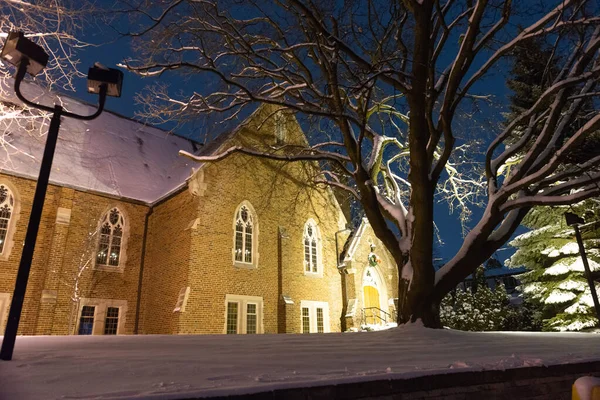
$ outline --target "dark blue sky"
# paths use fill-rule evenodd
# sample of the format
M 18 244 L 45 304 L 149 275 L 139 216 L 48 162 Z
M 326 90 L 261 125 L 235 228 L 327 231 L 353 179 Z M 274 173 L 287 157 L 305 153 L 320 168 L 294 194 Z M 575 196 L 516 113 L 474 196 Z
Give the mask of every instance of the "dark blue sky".
M 100 46 L 86 48 L 78 52 L 82 63 L 82 68 L 87 73 L 87 67 L 98 61 L 109 67 L 115 68 L 116 64 L 132 55 L 128 39 L 119 39 L 117 34 L 110 28 L 100 26 L 99 29 L 90 29 L 84 39 Z M 440 247 L 440 256 L 447 260 L 451 258 L 459 248 L 462 243 L 461 227 L 458 218 L 458 211 L 449 216 L 446 203 L 436 205 L 436 220 L 444 245 Z M 134 118 L 137 109 L 134 98 L 136 94 L 146 86 L 155 83 L 157 78 L 147 78 L 143 79 L 131 73 L 125 72 L 123 90 L 121 98 L 108 98 L 106 109 Z M 483 112 L 482 120 L 491 119 L 490 129 L 492 129 L 492 124 L 500 118 L 499 110 L 507 101 L 508 90 L 505 85 L 506 66 L 497 69 L 483 82 L 479 85 L 485 92 L 493 95 L 494 106 Z M 97 102 L 97 96 L 88 94 L 85 79 L 80 79 L 77 85 L 77 92 L 71 95 L 92 103 Z M 498 251 L 498 259 L 503 260 L 511 255 L 514 250 L 510 249 Z M 478 221 L 482 213 L 481 209 L 473 208 L 472 225 Z M 188 129 L 187 131 L 178 131 L 177 133 L 187 136 L 194 137 L 194 132 Z M 170 79 L 166 76 L 167 81 L 177 90 L 177 80 Z M 454 55 L 447 54 L 448 60 Z M 204 140 L 203 136 L 199 138 L 200 142 Z M 489 135 L 488 131 L 481 134 Z

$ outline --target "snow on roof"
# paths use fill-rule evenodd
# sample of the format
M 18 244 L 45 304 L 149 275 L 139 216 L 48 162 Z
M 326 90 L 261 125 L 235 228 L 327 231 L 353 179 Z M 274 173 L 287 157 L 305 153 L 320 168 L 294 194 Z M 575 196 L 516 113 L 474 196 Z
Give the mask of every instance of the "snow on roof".
M 276 389 L 318 386 L 343 383 L 404 378 L 468 371 L 492 370 L 580 362 L 600 359 L 600 335 L 570 333 L 498 332 L 463 332 L 445 329 L 429 329 L 414 324 L 384 331 L 363 333 L 232 335 L 59 336 L 17 337 L 13 361 L 0 363 L 0 398 L 25 400 L 34 399 L 177 399 L 265 392 Z
M 179 149 L 193 152 L 195 148 L 192 141 L 143 124 L 139 122 L 106 111 L 93 121 L 83 121 L 63 116 L 50 179 L 51 183 L 149 203 L 154 202 L 185 183 L 196 163 L 178 155 Z M 23 131 L 15 131 L 10 134 L 12 146 L 21 151 L 3 152 L 2 159 L 1 172 L 29 178 L 37 179 L 46 138 L 28 134 Z M 56 95 L 45 92 L 34 84 L 22 84 L 22 90 L 27 98 L 37 98 L 38 102 L 51 106 L 58 99 Z M 96 108 L 77 100 L 61 95 L 60 100 L 66 110 L 83 115 L 92 114 Z M 21 104 L 16 98 L 8 100 Z M 110 107 L 110 97 L 106 103 Z
M 484 268 L 484 277 L 493 277 L 508 276 L 517 275 L 522 273 L 526 271 L 525 267 L 511 268 L 504 266 L 497 268 Z
M 349 238 L 349 243 L 345 255 L 343 255 L 343 261 L 344 263 L 352 260 L 364 233 L 368 225 L 370 225 L 367 218 L 362 218 L 360 225 L 354 231 Z

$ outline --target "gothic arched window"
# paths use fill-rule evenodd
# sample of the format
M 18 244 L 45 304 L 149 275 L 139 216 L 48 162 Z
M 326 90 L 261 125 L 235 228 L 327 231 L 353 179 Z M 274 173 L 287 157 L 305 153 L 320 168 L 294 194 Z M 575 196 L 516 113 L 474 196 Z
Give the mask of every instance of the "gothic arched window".
M 96 257 L 96 265 L 119 266 L 121 258 L 124 226 L 125 226 L 125 221 L 121 211 L 116 207 L 110 209 L 103 217 L 100 223 L 99 232 L 98 249 Z
M 280 111 L 275 114 L 275 131 L 276 143 L 278 144 L 282 144 L 286 141 L 287 133 L 287 129 L 285 125 L 285 118 L 282 112 Z
M 15 204 L 15 200 L 13 195 L 10 189 L 4 184 L 0 184 L 0 254 L 3 254 L 5 250 L 6 244 L 8 242 L 11 226 L 10 222 L 13 215 Z
M 234 259 L 235 263 L 251 264 L 255 264 L 256 256 L 256 217 L 250 207 L 249 204 L 243 203 L 236 211 L 234 223 L 235 228 L 234 247 Z
M 312 219 L 305 223 L 303 239 L 304 243 L 304 271 L 307 273 L 319 273 L 319 254 L 320 252 L 318 248 L 319 244 L 319 233 L 316 224 Z

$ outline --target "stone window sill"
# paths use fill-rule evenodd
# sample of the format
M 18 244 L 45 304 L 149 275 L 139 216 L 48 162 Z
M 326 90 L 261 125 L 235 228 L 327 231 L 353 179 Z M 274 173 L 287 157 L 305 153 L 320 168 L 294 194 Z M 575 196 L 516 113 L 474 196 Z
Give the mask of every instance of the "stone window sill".
M 236 261 L 234 261 L 234 267 L 242 269 L 257 269 L 257 267 L 255 264 L 251 263 L 247 263 Z
M 107 272 L 112 272 L 123 273 L 124 271 L 124 266 L 116 266 L 100 265 L 96 265 L 92 268 L 95 270 Z

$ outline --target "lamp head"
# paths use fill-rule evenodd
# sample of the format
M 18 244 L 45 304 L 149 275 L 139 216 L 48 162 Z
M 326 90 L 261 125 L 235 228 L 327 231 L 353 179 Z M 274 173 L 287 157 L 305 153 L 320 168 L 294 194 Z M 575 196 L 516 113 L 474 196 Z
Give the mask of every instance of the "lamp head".
M 88 75 L 88 92 L 99 94 L 101 85 L 105 84 L 107 87 L 107 96 L 120 97 L 121 93 L 123 77 L 123 72 L 117 69 L 108 68 L 96 62 L 93 67 L 89 68 Z
M 23 32 L 10 32 L 3 47 L 0 57 L 1 58 L 11 64 L 18 66 L 24 59 L 28 60 L 27 72 L 34 77 L 46 67 L 49 57 L 41 46 L 24 37 Z
M 567 212 L 563 215 L 565 215 L 566 222 L 568 226 L 572 226 L 582 224 L 585 222 L 582 218 L 575 214 L 570 212 Z

